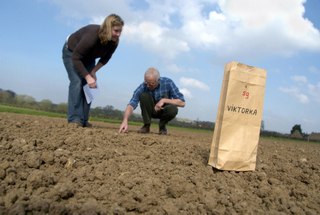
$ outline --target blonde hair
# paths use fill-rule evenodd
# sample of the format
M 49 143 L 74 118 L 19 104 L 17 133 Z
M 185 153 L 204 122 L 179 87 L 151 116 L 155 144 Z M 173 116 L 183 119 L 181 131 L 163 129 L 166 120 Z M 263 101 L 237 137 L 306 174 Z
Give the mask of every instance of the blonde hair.
M 111 42 L 112 34 L 112 27 L 120 25 L 124 26 L 124 22 L 121 18 L 121 17 L 115 14 L 112 14 L 107 17 L 106 17 L 104 21 L 100 26 L 99 32 L 99 36 L 102 45 L 106 45 L 110 40 Z M 118 44 L 119 42 L 119 37 L 118 40 L 114 43 Z

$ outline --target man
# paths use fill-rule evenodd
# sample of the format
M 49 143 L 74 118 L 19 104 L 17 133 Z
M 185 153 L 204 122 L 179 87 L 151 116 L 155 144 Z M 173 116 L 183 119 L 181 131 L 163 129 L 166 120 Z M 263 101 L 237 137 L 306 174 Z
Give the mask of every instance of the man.
M 159 135 L 167 135 L 166 125 L 170 120 L 174 119 L 178 112 L 178 107 L 185 107 L 185 102 L 183 94 L 179 92 L 178 88 L 171 79 L 164 77 L 160 77 L 159 71 L 155 68 L 151 67 L 145 73 L 144 80 L 146 81 L 140 85 L 134 92 L 132 97 L 125 111 L 122 123 L 119 130 L 119 133 L 123 132 L 127 132 L 128 124 L 128 120 L 137 106 L 140 101 L 141 112 L 143 119 L 144 124 L 142 128 L 137 133 L 149 133 L 150 131 L 151 118 L 156 118 L 160 119 L 159 124 Z

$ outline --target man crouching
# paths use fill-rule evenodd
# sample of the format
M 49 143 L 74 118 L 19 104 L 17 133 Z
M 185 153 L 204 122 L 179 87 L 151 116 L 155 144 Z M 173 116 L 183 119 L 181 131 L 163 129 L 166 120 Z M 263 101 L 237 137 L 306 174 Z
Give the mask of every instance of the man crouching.
M 178 112 L 178 107 L 185 107 L 185 102 L 184 97 L 175 84 L 170 78 L 164 77 L 160 77 L 159 71 L 155 68 L 151 67 L 145 73 L 144 78 L 144 82 L 138 86 L 134 92 L 132 97 L 125 111 L 122 123 L 119 130 L 119 133 L 123 132 L 127 132 L 128 126 L 128 120 L 132 114 L 134 109 L 137 107 L 140 101 L 141 112 L 143 119 L 144 125 L 138 131 L 138 133 L 149 133 L 150 129 L 151 119 L 154 118 L 160 119 L 159 124 L 159 135 L 167 135 L 166 125 L 170 120 L 174 119 Z

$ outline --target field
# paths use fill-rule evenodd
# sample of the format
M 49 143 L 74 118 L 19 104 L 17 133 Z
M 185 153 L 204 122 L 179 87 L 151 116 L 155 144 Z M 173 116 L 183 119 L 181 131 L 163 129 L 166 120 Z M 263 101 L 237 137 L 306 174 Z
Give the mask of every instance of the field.
M 320 144 L 304 142 L 294 142 L 266 139 L 261 138 L 259 142 L 256 171 L 245 172 L 219 171 L 207 165 L 213 133 L 168 129 L 168 136 L 159 136 L 155 127 L 151 127 L 151 134 L 137 134 L 138 126 L 130 126 L 128 133 L 118 134 L 119 124 L 92 122 L 94 128 L 79 128 L 66 124 L 67 119 L 9 113 L 0 113 L 0 214 L 320 214 Z

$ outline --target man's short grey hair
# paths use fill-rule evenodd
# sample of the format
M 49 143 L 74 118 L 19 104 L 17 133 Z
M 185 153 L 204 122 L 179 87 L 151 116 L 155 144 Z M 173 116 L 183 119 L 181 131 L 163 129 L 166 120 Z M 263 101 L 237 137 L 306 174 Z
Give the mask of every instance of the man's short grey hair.
M 155 79 L 155 81 L 158 81 L 160 77 L 159 71 L 155 68 L 154 67 L 150 67 L 145 73 L 145 77 L 148 77 L 153 76 Z

